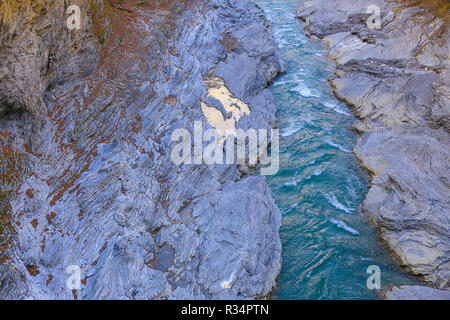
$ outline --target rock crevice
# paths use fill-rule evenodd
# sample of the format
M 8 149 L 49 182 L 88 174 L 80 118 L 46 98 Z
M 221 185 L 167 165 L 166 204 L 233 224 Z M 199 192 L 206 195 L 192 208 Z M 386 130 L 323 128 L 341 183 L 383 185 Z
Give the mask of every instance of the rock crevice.
M 92 50 L 84 50 L 83 60 L 76 60 L 67 70 L 60 66 L 71 61 L 62 56 L 49 68 L 63 72 L 42 95 L 32 96 L 25 83 L 30 82 L 42 89 L 41 76 L 31 72 L 24 74 L 23 95 L 6 90 L 16 81 L 16 74 L 7 68 L 1 91 L 22 99 L 26 110 L 43 118 L 42 126 L 32 131 L 30 140 L 24 134 L 24 123 L 8 114 L 0 120 L 1 143 L 23 153 L 27 166 L 8 199 L 10 218 L 15 230 L 7 261 L 0 264 L 0 298 L 116 299 L 244 299 L 265 297 L 271 292 L 281 267 L 281 244 L 278 231 L 281 223 L 281 214 L 272 199 L 264 177 L 246 175 L 249 170 L 235 165 L 176 165 L 171 159 L 171 135 L 177 128 L 193 132 L 194 121 L 200 121 L 204 128 L 211 128 L 202 111 L 201 101 L 210 102 L 205 76 L 211 74 L 221 79 L 230 94 L 246 104 L 252 112 L 242 116 L 236 124 L 237 128 L 271 129 L 276 123 L 276 101 L 266 86 L 285 67 L 260 9 L 249 1 L 153 1 L 139 2 L 131 1 L 110 1 L 108 17 L 110 32 L 98 59 L 94 53 L 94 21 L 78 34 Z M 71 266 L 79 267 L 82 275 L 81 288 L 72 290 L 67 287 L 67 269 Z M 43 15 L 44 21 L 63 18 L 63 9 Z M 99 61 L 89 73 L 80 72 L 75 65 L 92 66 L 94 61 Z M 39 49 L 34 58 L 39 66 L 47 61 Z M 13 47 L 6 55 L 9 59 L 21 51 Z M 30 28 L 30 42 L 35 43 L 36 29 Z M 55 22 L 48 29 L 58 33 L 59 24 Z M 63 38 L 55 41 L 57 47 L 70 40 Z M 34 103 L 41 98 L 43 104 Z

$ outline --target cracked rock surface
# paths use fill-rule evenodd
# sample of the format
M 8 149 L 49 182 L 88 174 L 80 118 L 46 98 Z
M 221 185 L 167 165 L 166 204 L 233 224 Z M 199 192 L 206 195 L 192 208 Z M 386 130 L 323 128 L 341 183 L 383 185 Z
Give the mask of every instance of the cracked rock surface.
M 231 94 L 248 105 L 251 111 L 236 124 L 239 129 L 268 129 L 276 125 L 276 108 L 274 98 L 266 86 L 285 67 L 260 9 L 249 0 L 209 1 L 124 1 L 94 1 L 103 11 L 108 38 L 98 55 L 94 49 L 100 46 L 90 23 L 68 37 L 43 35 L 34 27 L 55 19 L 46 31 L 65 24 L 64 7 L 56 15 L 52 9 L 26 26 L 27 33 L 16 31 L 17 43 L 8 49 L 9 69 L 2 69 L 0 92 L 10 100 L 0 119 L 2 169 L 14 174 L 14 179 L 2 178 L 2 219 L 8 222 L 8 228 L 1 228 L 0 298 L 63 299 L 237 299 L 262 298 L 270 293 L 281 268 L 280 213 L 273 201 L 263 176 L 250 176 L 251 168 L 234 165 L 176 165 L 171 161 L 172 131 L 181 128 L 193 132 L 193 121 L 201 121 L 204 128 L 211 128 L 202 112 L 201 101 L 220 109 L 220 102 L 207 97 L 208 89 L 203 78 L 209 73 L 221 78 Z M 67 59 L 76 59 L 61 69 L 58 64 L 53 66 L 56 81 L 49 87 L 46 76 L 30 72 L 20 72 L 24 82 L 45 87 L 32 97 L 25 83 L 21 94 L 9 91 L 11 84 L 3 79 L 18 79 L 12 69 L 30 56 L 41 64 L 46 55 L 20 52 L 23 41 L 34 43 L 36 38 L 54 42 L 56 55 L 78 43 L 83 49 Z M 81 290 L 68 290 L 66 268 L 73 265 L 81 267 Z M 2 50 L 2 68 L 5 63 Z
M 354 150 L 361 163 L 373 176 L 371 188 L 363 204 L 363 210 L 372 217 L 383 241 L 401 259 L 401 264 L 436 288 L 446 290 L 450 288 L 450 151 L 450 83 L 449 36 L 448 19 L 436 17 L 416 7 L 395 10 L 393 2 L 383 1 L 376 3 L 381 9 L 381 29 L 369 30 L 366 22 L 369 17 L 366 10 L 374 1 L 315 0 L 306 2 L 297 15 L 305 21 L 305 33 L 323 39 L 329 48 L 329 56 L 335 60 L 337 65 L 336 75 L 331 81 L 337 97 L 347 102 L 354 114 L 360 119 L 353 126 L 361 135 Z M 422 297 L 432 289 L 425 288 L 409 292 L 421 292 Z

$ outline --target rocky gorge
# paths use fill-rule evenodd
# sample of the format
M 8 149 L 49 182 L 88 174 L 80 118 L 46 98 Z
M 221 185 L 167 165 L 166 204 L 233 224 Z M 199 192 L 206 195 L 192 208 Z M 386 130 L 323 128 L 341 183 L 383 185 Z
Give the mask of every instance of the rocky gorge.
M 450 260 L 450 209 L 449 160 L 450 146 L 449 131 L 450 101 L 448 3 L 436 1 L 437 8 L 428 2 L 423 5 L 402 5 L 401 1 L 329 1 L 316 0 L 305 2 L 296 15 L 305 22 L 305 31 L 309 36 L 322 39 L 328 47 L 328 55 L 336 62 L 337 68 L 335 75 L 330 81 L 338 98 L 346 102 L 358 119 L 353 127 L 361 135 L 353 151 L 372 177 L 370 189 L 362 206 L 362 211 L 369 215 L 382 240 L 405 268 L 422 279 L 435 289 L 417 286 L 413 287 L 404 286 L 385 293 L 385 297 L 395 299 L 435 297 L 449 299 Z M 380 24 L 378 28 L 368 28 L 373 21 L 373 15 L 367 9 L 375 4 L 380 10 Z
M 250 176 L 251 169 L 243 165 L 176 165 L 170 160 L 171 133 L 179 128 L 192 131 L 194 121 L 201 121 L 204 127 L 211 127 L 202 111 L 202 103 L 224 110 L 219 100 L 208 96 L 207 74 L 227 87 L 228 98 L 238 100 L 248 106 L 249 112 L 235 123 L 237 128 L 269 129 L 276 125 L 274 97 L 266 87 L 285 67 L 260 9 L 250 1 L 150 1 L 55 0 L 51 1 L 2 2 L 0 61 L 1 202 L 0 257 L 0 299 L 236 299 L 263 298 L 271 292 L 280 269 L 281 245 L 279 235 L 281 216 L 272 199 L 263 176 Z M 73 12 L 67 8 L 77 4 L 81 13 L 81 30 L 67 28 L 66 22 Z M 66 286 L 72 270 L 78 270 L 82 279 L 80 288 Z

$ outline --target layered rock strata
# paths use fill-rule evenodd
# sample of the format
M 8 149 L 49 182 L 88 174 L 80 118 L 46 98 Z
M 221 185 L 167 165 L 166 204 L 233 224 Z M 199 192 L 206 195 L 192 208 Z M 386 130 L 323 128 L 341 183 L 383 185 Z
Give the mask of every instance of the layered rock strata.
M 79 2 L 85 22 L 80 30 L 65 31 L 65 1 L 23 25 L 18 24 L 7 45 L 2 45 L 1 103 L 2 117 L 0 121 L 3 167 L 15 172 L 15 181 L 3 180 L 5 212 L 1 216 L 10 226 L 1 231 L 4 242 L 0 267 L 0 298 L 119 299 L 244 299 L 266 297 L 273 288 L 281 266 L 280 215 L 263 176 L 251 176 L 252 168 L 240 165 L 175 164 L 171 159 L 172 133 L 179 128 L 193 132 L 194 122 L 199 121 L 205 129 L 212 128 L 202 109 L 202 103 L 229 117 L 221 101 L 208 95 L 207 77 L 212 75 L 226 86 L 229 97 L 248 106 L 249 111 L 236 121 L 237 129 L 269 129 L 276 125 L 274 97 L 266 87 L 285 67 L 260 9 L 247 0 L 231 1 L 209 0 L 200 1 L 94 1 L 94 5 L 106 14 L 99 23 L 105 23 L 104 41 L 96 35 L 91 8 Z M 66 283 L 79 267 L 81 272 L 81 289 L 71 289 Z M 31 53 L 21 48 L 28 43 L 34 47 Z M 27 60 L 20 70 L 13 66 Z M 29 125 L 39 118 L 39 126 Z M 94 52 L 104 45 L 99 55 Z
M 448 12 L 418 7 L 401 6 L 396 1 L 367 1 L 316 0 L 305 2 L 297 16 L 305 21 L 305 31 L 308 35 L 322 39 L 327 44 L 329 56 L 337 62 L 336 75 L 331 80 L 336 96 L 347 103 L 359 120 L 353 126 L 361 134 L 353 151 L 372 177 L 371 187 L 361 209 L 370 216 L 382 239 L 406 268 L 436 288 L 449 290 L 450 286 L 450 145 L 450 76 Z M 380 26 L 376 26 L 376 11 L 373 4 L 380 9 Z

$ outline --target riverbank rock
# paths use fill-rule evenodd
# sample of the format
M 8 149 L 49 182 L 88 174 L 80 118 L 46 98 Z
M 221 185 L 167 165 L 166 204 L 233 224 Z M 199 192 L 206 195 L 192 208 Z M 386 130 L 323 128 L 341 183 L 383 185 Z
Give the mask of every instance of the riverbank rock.
M 202 101 L 227 116 L 219 100 L 208 97 L 208 86 L 204 79 L 212 76 L 226 87 L 229 98 L 247 105 L 250 111 L 236 122 L 237 128 L 269 129 L 277 124 L 275 100 L 267 86 L 285 67 L 260 9 L 249 1 L 202 1 L 108 1 L 109 33 L 95 68 L 86 76 L 83 67 L 90 67 L 95 59 L 94 44 L 84 51 L 83 58 L 69 57 L 67 62 L 77 59 L 74 67 L 40 95 L 26 91 L 8 94 L 19 102 L 22 112 L 5 114 L 0 120 L 2 152 L 10 157 L 2 165 L 21 164 L 13 168 L 18 178 L 13 181 L 2 179 L 6 211 L 1 216 L 13 227 L 0 260 L 0 298 L 59 299 L 236 299 L 263 298 L 270 293 L 281 268 L 280 213 L 272 199 L 264 177 L 247 175 L 251 170 L 238 165 L 175 164 L 171 159 L 172 133 L 179 128 L 193 133 L 194 122 L 198 121 L 206 129 L 211 128 L 202 110 Z M 66 17 L 49 11 L 44 21 L 55 19 L 45 30 L 57 29 Z M 39 85 L 40 78 L 31 72 L 22 74 L 23 82 Z M 30 129 L 28 119 L 35 119 L 37 113 L 44 120 L 39 128 Z M 48 60 L 40 51 L 33 56 L 39 67 Z M 94 28 L 88 24 L 85 33 L 76 33 L 80 37 L 90 37 Z M 16 80 L 17 75 L 8 69 L 2 78 Z M 43 100 L 44 112 L 36 110 L 34 100 Z M 1 83 L 1 94 L 6 96 L 10 85 Z M 55 41 L 55 48 L 63 47 L 67 37 Z M 7 57 L 18 55 L 13 46 Z M 32 28 L 29 34 L 37 38 L 37 31 Z M 81 277 L 80 288 L 76 282 L 78 271 Z M 71 78 L 76 69 L 79 77 Z
M 450 300 L 450 291 L 439 290 L 423 286 L 402 286 L 400 287 L 395 287 L 383 293 L 383 297 L 388 300 Z
M 329 56 L 335 60 L 337 65 L 336 75 L 331 81 L 337 97 L 346 102 L 359 120 L 353 127 L 361 134 L 354 151 L 364 167 L 371 173 L 373 179 L 370 190 L 363 204 L 363 210 L 370 215 L 383 240 L 409 270 L 437 288 L 448 290 L 450 286 L 450 145 L 449 141 L 450 111 L 450 65 L 448 57 L 450 41 L 448 17 L 434 16 L 432 10 L 423 10 L 417 7 L 398 9 L 393 2 L 315 0 L 306 2 L 297 15 L 305 21 L 305 33 L 323 39 L 329 48 Z M 381 15 L 380 29 L 369 28 L 367 8 L 374 4 L 379 7 Z

